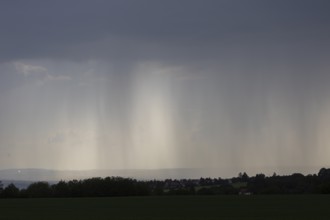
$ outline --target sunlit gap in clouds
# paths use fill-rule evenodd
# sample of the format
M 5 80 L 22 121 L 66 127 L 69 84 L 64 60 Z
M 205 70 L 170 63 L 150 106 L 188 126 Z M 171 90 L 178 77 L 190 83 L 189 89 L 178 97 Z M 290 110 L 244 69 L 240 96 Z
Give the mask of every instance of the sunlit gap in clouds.
M 133 73 L 133 92 L 132 97 L 133 104 L 132 108 L 131 129 L 131 150 L 130 152 L 132 161 L 129 166 L 146 169 L 149 168 L 174 168 L 175 164 L 176 156 L 174 145 L 174 138 L 173 134 L 174 130 L 173 112 L 171 102 L 171 75 L 172 73 L 167 69 L 154 64 L 143 64 L 138 66 L 137 71 Z
M 94 80 L 92 84 L 78 88 L 81 99 L 73 100 L 74 95 L 69 95 L 69 101 L 62 106 L 67 110 L 62 112 L 61 121 L 70 130 L 74 130 L 79 142 L 66 141 L 67 146 L 62 148 L 60 167 L 76 169 L 151 169 L 177 168 L 174 136 L 175 126 L 173 114 L 171 83 L 173 79 L 173 68 L 163 66 L 153 63 L 143 63 L 135 66 L 127 72 L 117 72 L 109 67 L 108 73 L 100 74 L 90 74 Z M 74 138 L 73 132 L 70 138 Z M 96 77 L 100 80 L 95 81 Z

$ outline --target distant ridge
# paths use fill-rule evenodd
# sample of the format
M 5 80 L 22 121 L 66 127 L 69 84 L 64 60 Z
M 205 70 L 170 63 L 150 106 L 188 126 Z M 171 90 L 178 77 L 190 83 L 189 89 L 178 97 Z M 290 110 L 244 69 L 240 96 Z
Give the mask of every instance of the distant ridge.
M 237 169 L 219 168 L 188 168 L 166 169 L 126 169 L 90 170 L 81 170 L 74 171 L 66 170 L 36 169 L 8 169 L 0 170 L 0 181 L 26 181 L 30 182 L 37 181 L 54 181 L 78 179 L 83 179 L 97 177 L 117 176 L 133 178 L 142 180 L 159 179 L 157 180 L 172 179 L 198 179 L 202 177 L 220 178 L 227 178 L 236 177 L 239 172 L 247 172 L 248 175 L 254 175 L 257 173 L 263 173 L 267 175 L 271 175 L 275 172 L 280 175 L 289 175 L 293 173 L 314 174 L 318 172 L 321 167 L 293 167 L 285 168 L 285 167 L 281 169 L 277 168 L 267 168 L 262 169 L 254 168 L 255 172 L 251 172 L 252 169 L 236 168 Z
M 160 169 L 154 170 L 140 169 L 118 170 L 86 170 L 68 171 L 40 169 L 10 169 L 0 170 L 0 181 L 6 180 L 27 181 L 55 181 L 64 180 L 81 179 L 95 177 L 117 176 L 134 178 L 139 179 L 165 179 L 170 178 L 174 179 L 191 178 L 199 178 L 203 176 L 210 176 L 219 177 L 220 175 L 219 170 L 199 169 L 180 168 L 178 169 Z

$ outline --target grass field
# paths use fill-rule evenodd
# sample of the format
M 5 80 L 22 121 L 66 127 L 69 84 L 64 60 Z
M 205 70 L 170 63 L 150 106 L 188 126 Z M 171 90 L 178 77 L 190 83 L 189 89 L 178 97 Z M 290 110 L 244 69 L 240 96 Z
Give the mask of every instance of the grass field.
M 199 219 L 203 220 L 214 219 L 311 219 L 330 219 L 330 196 L 320 195 L 299 195 L 295 196 L 180 196 L 158 197 L 129 197 L 107 198 L 76 198 L 54 199 L 0 199 L 0 219 L 19 219 L 24 220 L 31 219 L 58 219 L 62 220 L 85 219 L 112 219 L 117 220 L 126 219 L 149 219 L 162 220 L 169 219 L 173 220 L 180 219 Z

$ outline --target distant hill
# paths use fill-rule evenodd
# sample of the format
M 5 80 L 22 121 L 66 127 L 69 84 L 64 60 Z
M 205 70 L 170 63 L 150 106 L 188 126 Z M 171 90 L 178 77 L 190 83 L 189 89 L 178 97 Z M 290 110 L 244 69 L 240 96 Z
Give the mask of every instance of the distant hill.
M 117 176 L 134 178 L 139 179 L 167 179 L 198 178 L 208 176 L 217 177 L 221 176 L 219 170 L 213 169 L 186 169 L 165 169 L 145 170 L 141 169 L 129 170 L 92 170 L 70 171 L 49 170 L 45 169 L 12 169 L 0 170 L 0 181 L 4 182 L 4 180 L 27 181 L 31 182 L 36 181 L 55 181 L 64 180 L 81 179 L 95 177 Z

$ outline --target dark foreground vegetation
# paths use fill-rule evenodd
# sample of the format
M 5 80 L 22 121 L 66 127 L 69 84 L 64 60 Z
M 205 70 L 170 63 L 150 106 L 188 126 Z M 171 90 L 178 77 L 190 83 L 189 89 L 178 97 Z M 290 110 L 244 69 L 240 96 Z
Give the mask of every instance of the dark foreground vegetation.
M 261 195 L 255 196 L 241 196 L 235 195 L 233 196 L 169 196 L 125 197 L 91 198 L 52 198 L 30 199 L 14 199 L 0 200 L 0 219 L 15 220 L 19 219 L 30 220 L 59 220 L 72 220 L 77 219 L 81 220 L 94 219 L 101 220 L 110 219 L 127 220 L 131 219 L 142 220 L 177 220 L 181 219 L 194 220 L 214 220 L 218 219 L 233 220 L 247 219 L 254 220 L 262 220 L 269 219 L 288 220 L 296 219 L 302 220 L 306 219 L 328 220 L 330 216 L 330 197 L 326 195 L 279 195 L 265 196 Z
M 212 178 L 202 178 L 195 180 L 191 179 L 175 180 L 169 179 L 162 181 L 158 180 L 142 181 L 138 181 L 134 179 L 117 177 L 93 178 L 83 180 L 61 181 L 56 184 L 51 185 L 46 182 L 34 182 L 25 189 L 19 189 L 13 184 L 3 187 L 0 181 L 0 198 L 36 198 L 59 197 L 90 197 L 135 196 L 170 195 L 235 195 L 239 194 L 243 195 L 262 194 L 330 194 L 330 169 L 322 168 L 317 175 L 312 175 L 294 174 L 286 176 L 279 176 L 275 174 L 271 176 L 267 177 L 263 174 L 250 177 L 245 173 L 241 173 L 236 177 L 230 179 Z

